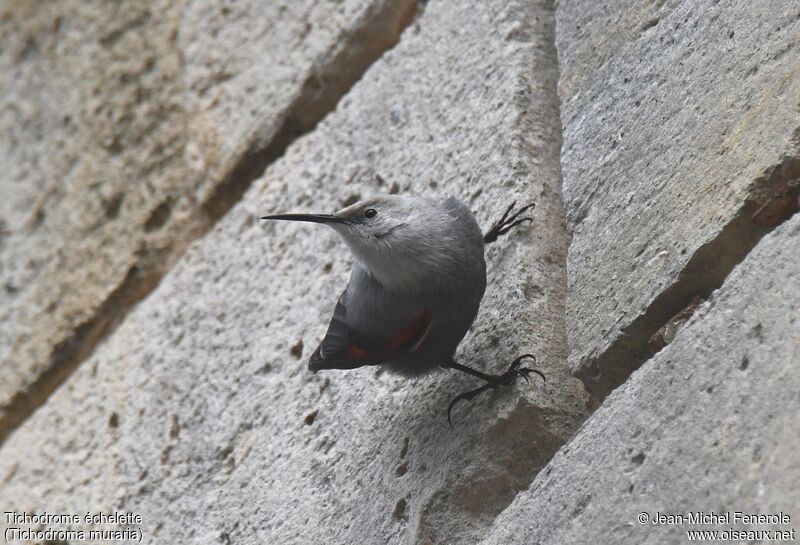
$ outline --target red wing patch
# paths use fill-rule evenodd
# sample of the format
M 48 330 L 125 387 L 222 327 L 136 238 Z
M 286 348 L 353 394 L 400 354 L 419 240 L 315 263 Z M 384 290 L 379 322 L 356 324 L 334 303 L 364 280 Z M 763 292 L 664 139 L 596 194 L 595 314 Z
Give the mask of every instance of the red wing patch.
M 407 326 L 389 338 L 361 337 L 348 345 L 345 355 L 346 360 L 351 363 L 368 360 L 373 361 L 385 361 L 398 354 L 405 352 L 413 352 L 417 350 L 427 335 L 431 326 L 432 318 L 430 311 L 426 308 L 421 311 Z
M 347 311 L 343 294 L 336 306 L 326 335 L 309 360 L 308 367 L 313 371 L 325 369 L 351 369 L 367 365 L 381 364 L 399 354 L 417 351 L 430 331 L 432 320 L 430 309 L 424 308 L 403 328 L 387 338 L 364 335 L 350 327 L 347 320 Z
M 370 355 L 355 344 L 348 345 L 345 355 L 345 359 L 349 361 L 360 361 L 365 359 Z

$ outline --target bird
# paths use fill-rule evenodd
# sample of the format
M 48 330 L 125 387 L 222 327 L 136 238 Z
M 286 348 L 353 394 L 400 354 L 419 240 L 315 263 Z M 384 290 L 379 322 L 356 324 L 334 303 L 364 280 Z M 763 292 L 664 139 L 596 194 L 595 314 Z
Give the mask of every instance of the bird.
M 522 215 L 534 208 L 533 202 L 514 211 L 517 202 L 512 202 L 500 219 L 484 234 L 470 208 L 453 196 L 442 198 L 391 194 L 361 200 L 333 214 L 291 213 L 265 215 L 261 219 L 320 223 L 331 227 L 342 239 L 354 258 L 348 284 L 336 303 L 326 334 L 308 361 L 310 371 L 351 369 L 379 365 L 391 372 L 408 377 L 420 376 L 439 368 L 457 370 L 485 381 L 481 387 L 459 394 L 448 405 L 447 420 L 452 429 L 452 410 L 459 401 L 470 401 L 486 390 L 512 385 L 520 376 L 527 381 L 531 373 L 546 379 L 541 371 L 520 366 L 525 359 L 537 360 L 533 354 L 524 354 L 512 361 L 505 373 L 492 375 L 455 361 L 455 351 L 477 316 L 487 283 L 484 247 L 515 228 L 534 219 Z

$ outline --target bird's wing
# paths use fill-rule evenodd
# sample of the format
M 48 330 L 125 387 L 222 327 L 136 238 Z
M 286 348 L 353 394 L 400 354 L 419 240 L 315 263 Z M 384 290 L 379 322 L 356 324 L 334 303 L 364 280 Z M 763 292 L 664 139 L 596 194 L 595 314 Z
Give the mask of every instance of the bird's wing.
M 347 319 L 347 308 L 343 294 L 337 303 L 326 335 L 309 360 L 308 368 L 314 371 L 325 369 L 349 369 L 382 363 L 401 353 L 414 352 L 426 337 L 430 328 L 432 317 L 429 309 L 423 307 L 408 324 L 388 337 L 378 337 L 361 334 L 349 325 Z

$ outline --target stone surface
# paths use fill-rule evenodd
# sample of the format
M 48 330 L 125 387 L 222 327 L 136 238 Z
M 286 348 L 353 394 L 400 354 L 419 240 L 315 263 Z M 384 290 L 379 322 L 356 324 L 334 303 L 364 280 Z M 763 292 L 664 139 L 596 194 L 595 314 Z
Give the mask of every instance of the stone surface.
M 244 543 L 475 543 L 495 517 L 524 488 L 585 417 L 585 392 L 567 370 L 564 322 L 566 232 L 559 188 L 559 128 L 552 6 L 547 2 L 482 1 L 429 3 L 394 48 L 386 53 L 313 132 L 297 140 L 202 241 L 192 246 L 159 286 L 0 449 L 0 493 L 5 509 L 60 512 L 121 509 L 142 514 L 145 542 Z M 535 222 L 487 248 L 489 287 L 475 326 L 456 354 L 461 361 L 497 373 L 522 352 L 534 352 L 548 380 L 499 391 L 455 410 L 453 432 L 444 415 L 453 395 L 477 385 L 473 378 L 442 372 L 411 381 L 372 369 L 310 374 L 305 362 L 322 336 L 336 300 L 346 281 L 351 260 L 337 236 L 320 226 L 258 223 L 257 216 L 282 211 L 329 211 L 369 194 L 400 191 L 459 196 L 475 210 L 481 225 L 488 226 L 511 201 L 536 201 Z
M 639 513 L 687 514 L 693 512 L 787 513 L 792 518 L 789 525 L 749 525 L 750 530 L 797 530 L 800 519 L 800 468 L 797 416 L 800 406 L 800 377 L 796 369 L 800 356 L 800 326 L 796 309 L 800 308 L 800 215 L 766 237 L 679 333 L 675 340 L 615 391 L 532 483 L 494 523 L 485 544 L 534 543 L 687 543 L 686 529 L 744 529 L 743 525 L 642 525 L 636 520 Z
M 800 82 L 797 59 L 800 54 L 800 9 L 795 1 L 774 1 L 756 6 L 745 0 L 717 3 L 671 0 L 647 3 L 628 0 L 598 1 L 559 2 L 557 12 L 557 42 L 561 71 L 559 93 L 562 101 L 564 197 L 572 240 L 568 255 L 568 329 L 571 366 L 599 398 L 605 395 L 648 357 L 647 339 L 698 295 L 703 297 L 720 285 L 729 271 L 757 243 L 762 231 L 752 216 L 782 186 L 800 175 Z
M 43 400 L 136 300 L 151 290 L 191 240 L 202 234 L 297 133 L 310 129 L 373 60 L 395 40 L 415 9 L 413 0 L 353 0 L 342 3 L 296 2 L 239 2 L 230 7 L 220 2 L 163 2 L 154 0 L 122 5 L 75 2 L 10 2 L 0 10 L 0 172 L 0 369 L 0 439 Z

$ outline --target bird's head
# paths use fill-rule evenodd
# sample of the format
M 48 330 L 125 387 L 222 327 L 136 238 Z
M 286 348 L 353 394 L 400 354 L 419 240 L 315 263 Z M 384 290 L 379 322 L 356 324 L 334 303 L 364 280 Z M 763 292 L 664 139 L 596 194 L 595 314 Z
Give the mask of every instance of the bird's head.
M 445 210 L 439 201 L 415 196 L 386 195 L 360 201 L 333 214 L 282 214 L 265 216 L 260 219 L 302 221 L 328 224 L 340 235 L 354 256 L 366 270 L 387 286 L 400 288 L 411 283 L 419 282 L 430 271 L 430 267 L 443 266 L 454 244 L 458 246 L 457 233 L 453 230 L 454 217 Z

